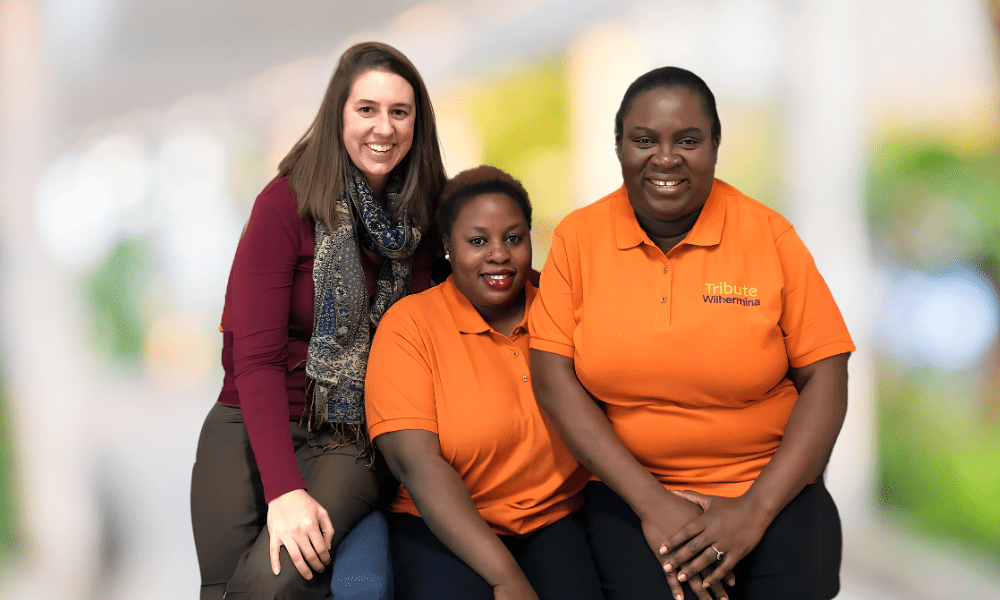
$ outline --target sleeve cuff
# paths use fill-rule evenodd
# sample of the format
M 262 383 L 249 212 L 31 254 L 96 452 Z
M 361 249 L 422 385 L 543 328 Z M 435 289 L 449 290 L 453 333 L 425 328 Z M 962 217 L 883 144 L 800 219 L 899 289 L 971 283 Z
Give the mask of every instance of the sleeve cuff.
M 297 468 L 294 476 L 280 478 L 274 481 L 268 480 L 262 480 L 264 491 L 265 504 L 291 491 L 298 489 L 306 489 L 307 487 Z
M 855 351 L 856 349 L 855 345 L 849 341 L 842 341 L 824 345 L 805 354 L 794 358 L 790 358 L 789 363 L 792 368 L 800 368 L 814 363 L 826 358 L 840 354 Z
M 574 358 L 575 348 L 570 344 L 565 344 L 532 337 L 529 343 L 530 348 L 555 354 L 570 358 Z
M 382 421 L 374 424 L 369 424 L 369 436 L 373 439 L 382 434 L 397 431 L 414 429 L 428 431 L 435 434 L 438 434 L 437 422 L 431 419 L 419 418 L 399 418 Z

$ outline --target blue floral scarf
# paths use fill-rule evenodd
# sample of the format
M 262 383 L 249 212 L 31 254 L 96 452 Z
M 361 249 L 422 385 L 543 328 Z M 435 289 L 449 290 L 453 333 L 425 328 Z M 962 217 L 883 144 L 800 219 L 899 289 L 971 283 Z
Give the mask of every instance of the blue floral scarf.
M 404 210 L 394 222 L 390 219 L 358 169 L 352 165 L 351 175 L 336 202 L 339 226 L 331 233 L 319 219 L 315 223 L 314 296 L 314 323 L 306 360 L 306 373 L 310 379 L 309 391 L 311 399 L 310 430 L 330 426 L 342 440 L 335 445 L 358 444 L 363 455 L 371 455 L 371 446 L 365 421 L 364 388 L 367 362 L 372 335 L 385 311 L 409 290 L 411 271 L 411 257 L 421 238 L 421 231 L 412 225 Z M 369 301 L 365 276 L 361 263 L 361 246 L 385 258 L 380 267 L 375 293 Z M 389 182 L 388 207 L 395 208 L 402 178 L 395 172 Z

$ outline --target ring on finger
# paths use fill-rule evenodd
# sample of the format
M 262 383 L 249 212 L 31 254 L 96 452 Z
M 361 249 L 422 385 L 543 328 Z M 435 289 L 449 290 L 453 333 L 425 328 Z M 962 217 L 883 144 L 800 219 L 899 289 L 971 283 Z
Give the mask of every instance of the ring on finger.
M 719 550 L 713 545 L 711 547 L 716 553 L 716 560 L 718 561 L 722 561 L 725 555 L 725 553 Z

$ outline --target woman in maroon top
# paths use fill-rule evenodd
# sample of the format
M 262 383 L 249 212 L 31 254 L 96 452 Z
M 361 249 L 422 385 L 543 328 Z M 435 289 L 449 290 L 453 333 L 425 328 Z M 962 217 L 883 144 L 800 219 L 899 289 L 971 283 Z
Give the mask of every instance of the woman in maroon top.
M 278 176 L 259 194 L 236 252 L 222 313 L 224 388 L 203 425 L 192 478 L 192 518 L 202 579 L 201 598 L 322 598 L 329 593 L 331 552 L 352 526 L 370 511 L 378 495 L 371 445 L 364 421 L 363 386 L 371 335 L 385 309 L 404 294 L 431 286 L 430 266 L 441 252 L 440 236 L 431 223 L 445 178 L 432 108 L 424 83 L 408 58 L 385 44 L 363 43 L 348 49 L 340 59 L 314 122 L 280 164 Z

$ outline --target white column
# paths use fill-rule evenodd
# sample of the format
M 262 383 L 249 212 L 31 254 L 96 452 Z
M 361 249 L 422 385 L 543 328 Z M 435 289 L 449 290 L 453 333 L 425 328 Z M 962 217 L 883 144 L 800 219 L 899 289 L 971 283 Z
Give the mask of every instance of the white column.
M 788 217 L 813 255 L 820 270 L 832 290 L 858 349 L 849 362 L 849 410 L 827 472 L 826 482 L 839 507 L 846 528 L 866 520 L 872 510 L 875 469 L 874 396 L 871 343 L 873 294 L 875 290 L 872 263 L 863 212 L 864 192 L 864 162 L 869 135 L 865 120 L 864 95 L 865 61 L 862 51 L 861 26 L 865 17 L 860 0 L 805 0 L 787 3 L 793 12 L 789 21 L 793 31 L 788 73 L 789 104 L 786 165 L 789 205 Z
M 574 208 L 590 204 L 618 188 L 622 184 L 621 170 L 615 151 L 614 118 L 626 89 L 634 79 L 656 65 L 643 63 L 648 53 L 640 52 L 633 29 L 613 21 L 596 25 L 579 35 L 568 53 L 570 69 L 570 149 L 572 180 L 572 203 Z
M 9 386 L 10 420 L 15 455 L 15 488 L 23 543 L 11 569 L 5 567 L 0 587 L 0 597 L 13 600 L 44 597 L 83 599 L 93 581 L 98 556 L 94 494 L 88 476 L 89 418 L 77 351 L 63 332 L 75 329 L 69 280 L 41 249 L 35 221 L 35 193 L 55 126 L 43 29 L 43 2 L 36 0 L 3 0 L 0 10 L 0 136 L 0 349 Z

